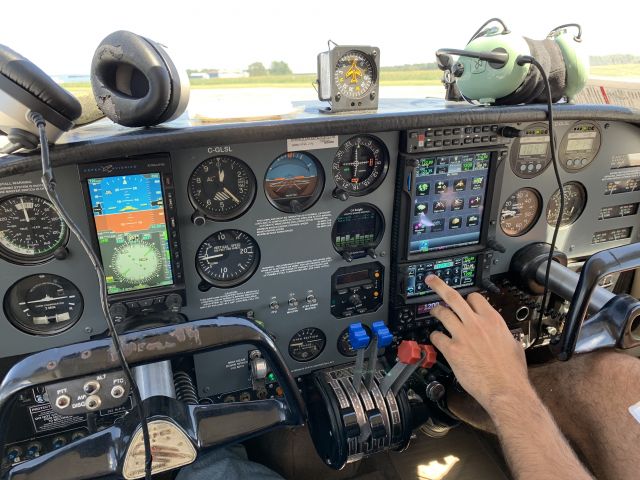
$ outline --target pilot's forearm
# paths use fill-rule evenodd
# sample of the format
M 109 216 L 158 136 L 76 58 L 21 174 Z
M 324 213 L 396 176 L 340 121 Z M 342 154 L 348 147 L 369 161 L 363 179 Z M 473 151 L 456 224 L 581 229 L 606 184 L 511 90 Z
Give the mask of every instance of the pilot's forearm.
M 528 382 L 515 387 L 510 391 L 493 399 L 487 409 L 496 426 L 505 456 L 516 479 L 521 480 L 563 479 L 582 480 L 593 479 L 576 455 L 559 429 L 549 412 L 535 392 L 532 386 Z

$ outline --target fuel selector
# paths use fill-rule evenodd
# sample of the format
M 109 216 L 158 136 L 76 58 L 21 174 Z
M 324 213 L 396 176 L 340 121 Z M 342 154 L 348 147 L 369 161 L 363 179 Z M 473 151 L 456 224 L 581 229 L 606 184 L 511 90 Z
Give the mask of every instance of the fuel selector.
M 384 268 L 378 261 L 370 263 L 339 268 L 332 277 L 331 314 L 337 318 L 342 318 L 376 311 L 381 307 L 383 300 Z

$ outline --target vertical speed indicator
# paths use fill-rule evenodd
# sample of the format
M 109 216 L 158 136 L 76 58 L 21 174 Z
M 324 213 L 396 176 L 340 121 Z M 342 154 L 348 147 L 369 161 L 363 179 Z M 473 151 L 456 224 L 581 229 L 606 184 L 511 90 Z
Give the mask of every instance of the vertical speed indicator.
M 349 195 L 360 196 L 372 192 L 381 184 L 385 177 L 389 166 L 389 156 L 387 148 L 381 140 L 375 137 L 367 135 L 359 135 L 351 138 L 341 145 L 335 155 L 332 166 L 333 177 L 337 187 Z

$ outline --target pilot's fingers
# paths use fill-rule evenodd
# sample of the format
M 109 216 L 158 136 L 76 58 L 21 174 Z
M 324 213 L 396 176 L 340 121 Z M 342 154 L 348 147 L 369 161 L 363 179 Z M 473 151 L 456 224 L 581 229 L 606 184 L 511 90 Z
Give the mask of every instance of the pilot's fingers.
M 484 296 L 476 292 L 475 292 L 468 295 L 466 299 L 467 302 L 478 316 L 483 317 L 483 318 L 492 315 L 496 313 L 495 309 L 491 306 Z
M 454 339 L 460 336 L 464 327 L 462 323 L 456 314 L 451 310 L 449 308 L 439 305 L 430 310 L 431 315 L 438 319 Z
M 443 333 L 439 331 L 435 331 L 430 334 L 430 340 L 433 345 L 446 357 L 450 354 L 452 340 Z
M 425 282 L 429 288 L 433 289 L 440 297 L 458 316 L 463 322 L 474 317 L 474 312 L 461 295 L 438 277 L 434 275 L 428 275 L 425 280 Z

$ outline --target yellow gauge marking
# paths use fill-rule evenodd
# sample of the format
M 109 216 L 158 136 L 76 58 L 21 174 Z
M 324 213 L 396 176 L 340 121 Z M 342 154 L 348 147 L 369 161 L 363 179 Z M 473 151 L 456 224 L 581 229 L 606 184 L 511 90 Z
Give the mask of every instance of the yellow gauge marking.
M 356 65 L 357 59 L 353 59 L 350 68 L 347 70 L 346 75 L 347 77 L 351 77 L 351 79 L 350 83 L 357 83 L 358 76 L 359 77 L 363 75 L 362 70 Z

